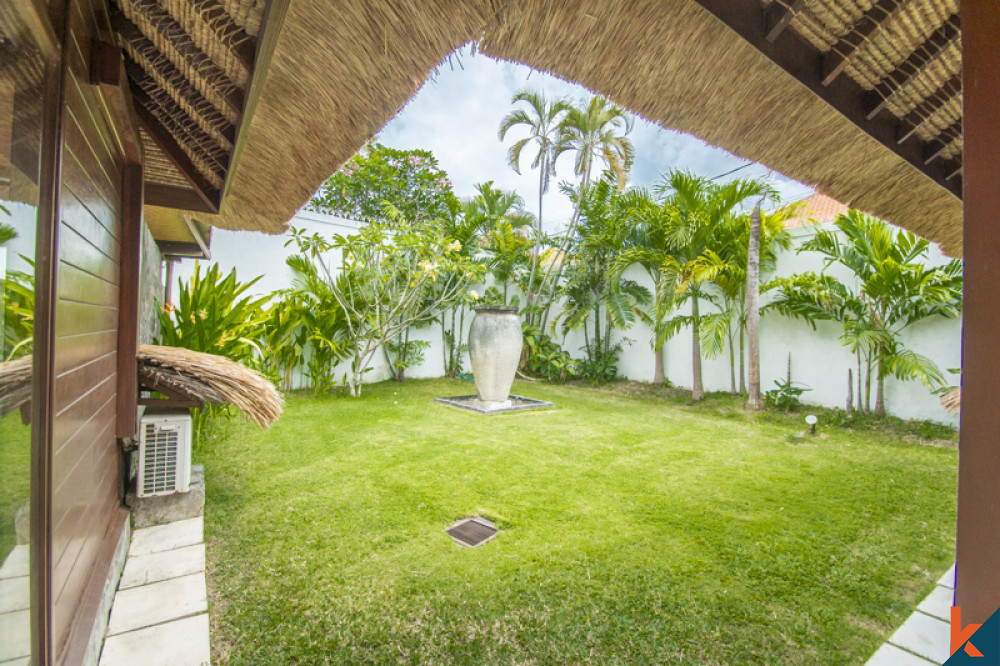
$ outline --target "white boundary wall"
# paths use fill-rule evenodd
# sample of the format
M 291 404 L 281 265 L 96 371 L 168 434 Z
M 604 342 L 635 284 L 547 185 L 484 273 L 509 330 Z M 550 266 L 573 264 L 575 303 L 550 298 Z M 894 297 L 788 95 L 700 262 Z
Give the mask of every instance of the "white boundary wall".
M 841 325 L 831 322 L 818 322 L 815 331 L 806 323 L 769 312 L 761 320 L 761 370 L 763 391 L 774 388 L 774 381 L 785 377 L 789 352 L 792 356 L 792 380 L 811 389 L 803 395 L 803 402 L 843 408 L 846 401 L 848 367 L 857 372 L 855 357 L 840 342 Z M 292 274 L 284 260 L 296 251 L 294 246 L 282 247 L 288 237 L 274 237 L 251 232 L 234 232 L 214 229 L 211 255 L 225 273 L 234 267 L 241 282 L 263 275 L 252 291 L 260 295 L 291 286 Z M 946 371 L 960 366 L 961 354 L 961 320 L 935 318 L 914 325 L 903 335 L 908 347 L 933 359 L 950 380 L 957 384 L 957 378 Z M 926 419 L 958 426 L 958 416 L 949 415 L 930 392 L 918 381 L 901 382 L 891 377 L 886 382 L 886 404 L 888 413 L 905 418 Z M 650 330 L 639 322 L 626 332 L 615 331 L 615 340 L 629 339 L 617 364 L 620 376 L 639 381 L 652 381 L 654 357 L 649 345 Z M 665 373 L 675 386 L 690 388 L 692 384 L 691 329 L 684 329 L 665 345 Z M 796 254 L 796 249 L 820 228 L 832 228 L 832 224 L 792 229 L 793 243 L 790 251 L 779 254 L 776 275 L 786 276 L 807 271 L 819 272 L 824 267 L 820 255 L 813 253 Z M 422 365 L 406 369 L 408 378 L 441 377 L 444 369 L 444 348 L 438 323 L 411 331 L 411 339 L 430 342 Z M 326 235 L 351 233 L 359 223 L 303 210 L 292 220 L 291 226 Z M 728 391 L 730 386 L 728 351 L 717 359 L 703 359 L 703 379 L 706 391 Z M 559 342 L 573 357 L 582 357 L 583 334 L 576 330 Z M 373 370 L 366 375 L 366 381 L 380 381 L 389 377 L 383 354 L 377 354 Z M 190 279 L 195 262 L 186 260 L 175 269 L 175 278 Z M 642 270 L 633 267 L 625 276 L 651 288 L 651 282 Z M 932 244 L 930 265 L 944 264 L 949 260 Z M 350 368 L 346 363 L 337 369 L 338 378 Z M 829 270 L 839 278 L 849 279 L 843 271 Z M 470 312 L 465 318 L 466 335 L 472 318 Z M 710 304 L 702 302 L 702 313 L 712 310 Z M 874 378 L 871 397 L 874 402 Z M 467 358 L 463 367 L 470 368 Z

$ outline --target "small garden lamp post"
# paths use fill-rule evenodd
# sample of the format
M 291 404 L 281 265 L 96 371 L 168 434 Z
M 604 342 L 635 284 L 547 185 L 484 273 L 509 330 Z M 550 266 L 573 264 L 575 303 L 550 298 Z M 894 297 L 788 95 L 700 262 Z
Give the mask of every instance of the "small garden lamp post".
M 818 422 L 818 417 L 812 414 L 808 414 L 805 418 L 806 423 L 810 426 L 810 434 L 815 436 L 816 429 L 816 425 Z

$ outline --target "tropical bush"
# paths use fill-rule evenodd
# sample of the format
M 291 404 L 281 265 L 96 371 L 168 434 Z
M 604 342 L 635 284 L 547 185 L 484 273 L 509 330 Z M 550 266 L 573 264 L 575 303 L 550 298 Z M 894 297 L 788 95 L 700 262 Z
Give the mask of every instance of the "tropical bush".
M 159 311 L 161 327 L 159 344 L 184 348 L 223 356 L 254 367 L 260 352 L 259 339 L 263 331 L 263 324 L 268 318 L 264 307 L 269 297 L 254 298 L 245 294 L 260 278 L 244 283 L 238 282 L 235 269 L 223 277 L 217 264 L 212 264 L 202 273 L 202 267 L 196 261 L 194 273 L 189 283 L 178 280 L 178 304 L 167 303 Z

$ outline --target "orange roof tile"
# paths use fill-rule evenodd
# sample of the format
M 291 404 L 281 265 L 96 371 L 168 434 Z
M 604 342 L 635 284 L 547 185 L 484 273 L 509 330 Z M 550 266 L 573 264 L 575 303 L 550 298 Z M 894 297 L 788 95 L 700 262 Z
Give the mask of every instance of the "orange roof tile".
M 828 222 L 833 220 L 839 215 L 847 212 L 848 206 L 818 192 L 798 203 L 800 207 L 798 215 L 785 221 L 785 228 L 792 228 Z

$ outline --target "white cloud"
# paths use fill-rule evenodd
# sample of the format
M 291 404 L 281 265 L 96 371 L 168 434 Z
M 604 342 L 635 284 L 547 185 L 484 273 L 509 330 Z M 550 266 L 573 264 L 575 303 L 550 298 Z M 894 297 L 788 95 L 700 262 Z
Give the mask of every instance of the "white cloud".
M 521 87 L 542 90 L 549 97 L 566 96 L 584 100 L 590 93 L 582 87 L 520 65 L 495 61 L 480 54 L 470 55 L 467 48 L 461 56 L 461 64 L 446 62 L 397 116 L 380 133 L 378 140 L 397 149 L 430 149 L 453 181 L 456 194 L 461 197 L 472 196 L 475 183 L 492 180 L 497 187 L 517 191 L 525 200 L 530 211 L 537 211 L 538 173 L 529 169 L 531 152 L 523 157 L 521 176 L 514 172 L 506 163 L 507 146 L 520 135 L 513 129 L 504 144 L 498 140 L 497 131 L 503 117 L 512 109 L 511 98 Z M 631 179 L 638 185 L 649 185 L 659 179 L 660 174 L 676 166 L 705 176 L 714 177 L 746 164 L 743 160 L 693 137 L 637 119 L 632 135 L 637 152 Z M 557 180 L 544 199 L 545 228 L 553 229 L 563 226 L 572 214 L 572 207 L 567 197 L 558 191 L 558 180 L 573 180 L 571 161 L 566 158 L 558 164 Z M 796 199 L 812 191 L 808 187 L 776 175 L 772 181 L 785 199 Z M 768 171 L 758 164 L 737 171 L 733 176 L 763 177 Z

